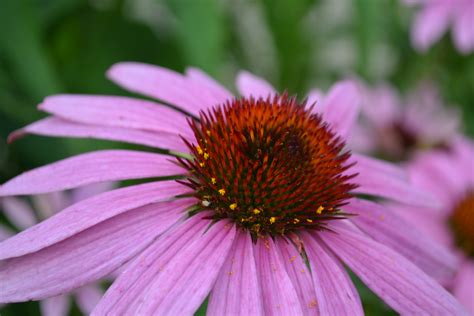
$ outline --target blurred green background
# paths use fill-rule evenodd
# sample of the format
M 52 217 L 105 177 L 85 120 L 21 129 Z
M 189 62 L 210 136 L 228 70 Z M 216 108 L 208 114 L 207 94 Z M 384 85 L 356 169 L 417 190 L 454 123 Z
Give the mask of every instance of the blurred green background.
M 36 106 L 45 96 L 57 93 L 127 94 L 105 79 L 104 72 L 115 62 L 129 60 L 151 63 L 182 71 L 189 65 L 200 67 L 233 90 L 235 73 L 240 69 L 247 69 L 267 79 L 279 89 L 303 95 L 309 88 L 319 87 L 325 89 L 334 81 L 347 76 L 357 75 L 370 83 L 385 81 L 391 82 L 403 92 L 422 80 L 428 79 L 437 83 L 447 104 L 454 104 L 464 109 L 465 133 L 474 136 L 474 56 L 461 56 L 453 47 L 448 34 L 426 54 L 420 55 L 411 48 L 408 35 L 414 11 L 402 5 L 398 0 L 119 0 L 0 0 L 0 183 L 24 171 L 81 152 L 100 148 L 125 146 L 108 142 L 84 140 L 54 139 L 30 136 L 11 145 L 6 144 L 7 134 L 45 115 L 35 110 Z M 365 307 L 368 315 L 385 314 L 390 310 L 360 285 Z M 11 304 L 0 311 L 1 315 L 38 315 L 37 303 Z

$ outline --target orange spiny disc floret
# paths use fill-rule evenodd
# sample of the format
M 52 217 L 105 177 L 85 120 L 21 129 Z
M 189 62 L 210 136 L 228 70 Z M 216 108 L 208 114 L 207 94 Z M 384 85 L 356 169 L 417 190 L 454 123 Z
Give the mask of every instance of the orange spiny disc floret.
M 350 197 L 350 191 L 356 186 L 347 182 L 353 175 L 342 175 L 347 168 L 348 152 L 343 153 L 344 143 L 330 131 L 319 115 L 313 114 L 295 99 L 285 95 L 264 99 L 243 98 L 233 100 L 206 113 L 201 112 L 199 122 L 189 121 L 197 141 L 193 144 L 187 142 L 194 159 L 189 161 L 180 159 L 181 164 L 189 170 L 189 178 L 182 182 L 191 187 L 202 202 L 200 208 L 213 210 L 215 220 L 228 218 L 241 227 L 250 231 L 253 237 L 282 234 L 304 228 L 322 229 L 326 221 L 347 217 L 340 209 Z
M 474 192 L 469 192 L 466 196 L 457 206 L 454 210 L 451 217 L 451 225 L 456 237 L 458 244 L 464 251 L 468 255 L 474 255 Z

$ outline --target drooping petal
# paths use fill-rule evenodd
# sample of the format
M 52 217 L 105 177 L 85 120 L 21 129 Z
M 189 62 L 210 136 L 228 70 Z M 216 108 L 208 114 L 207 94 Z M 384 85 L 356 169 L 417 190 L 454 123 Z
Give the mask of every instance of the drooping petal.
M 5 215 L 15 227 L 16 227 L 20 230 L 26 229 L 36 224 L 37 220 L 33 211 L 26 201 L 21 200 L 17 198 L 8 197 L 1 200 L 1 206 Z
M 312 271 L 312 276 L 317 298 L 316 305 L 319 311 L 320 315 L 364 315 L 360 299 L 357 291 L 349 276 L 342 265 L 330 252 L 327 248 L 320 244 L 320 240 L 306 232 L 302 236 Z
M 312 106 L 314 105 L 313 111 L 316 113 L 322 114 L 324 111 L 324 99 L 325 95 L 324 94 L 321 90 L 313 89 L 308 93 L 307 98 L 307 104 L 308 106 Z
M 361 90 L 362 102 L 361 110 L 370 123 L 377 128 L 382 129 L 400 118 L 403 109 L 399 94 L 397 92 L 393 87 L 388 84 L 384 83 L 374 87 L 370 87 L 362 83 L 359 86 Z
M 466 307 L 471 314 L 474 314 L 474 302 L 473 298 L 474 288 L 474 262 L 468 258 L 462 265 L 458 272 L 453 289 L 453 293 L 456 298 Z
M 6 260 L 0 261 L 0 301 L 5 303 L 41 299 L 69 292 L 77 288 L 106 276 L 148 246 L 150 242 L 172 225 L 177 222 L 182 215 L 178 213 L 173 213 L 160 215 L 160 208 L 153 204 L 130 211 L 98 224 L 63 241 L 30 254 Z
M 261 285 L 265 314 L 272 315 L 301 315 L 302 311 L 296 291 L 287 273 L 284 265 L 280 256 L 277 252 L 276 246 L 272 239 L 269 238 L 264 240 L 259 239 L 254 247 L 254 251 L 256 260 L 257 272 L 259 277 L 259 281 Z
M 350 81 L 343 81 L 334 85 L 329 91 L 323 102 L 323 106 L 324 110 L 323 115 L 324 120 L 329 123 L 336 133 L 344 139 L 347 139 L 359 113 L 360 105 L 360 95 L 354 82 Z
M 355 163 L 355 167 L 352 167 L 357 169 L 354 171 L 350 168 L 351 172 L 365 172 L 367 170 L 375 171 L 378 173 L 382 173 L 388 176 L 403 180 L 408 181 L 409 177 L 407 171 L 395 164 L 378 159 L 372 158 L 371 157 L 355 153 L 352 153 L 350 159 L 349 157 L 348 163 Z
M 446 216 L 442 213 L 444 206 L 438 209 L 417 207 L 415 206 L 405 205 L 397 203 L 384 203 L 384 207 L 398 216 L 402 218 L 412 226 L 416 228 L 441 246 L 448 248 L 452 247 L 454 242 L 454 237 L 450 228 L 448 225 L 444 225 L 446 222 Z M 441 226 L 440 223 L 444 223 Z
M 246 232 L 238 231 L 233 247 L 229 253 L 211 293 L 207 310 L 207 315 L 227 315 L 231 316 L 246 315 L 263 315 L 263 304 L 256 268 L 252 242 L 250 235 Z
M 137 314 L 148 315 L 154 314 L 159 315 L 190 315 L 196 311 L 209 293 L 214 283 L 235 238 L 236 229 L 234 225 L 224 221 L 220 221 L 213 225 L 202 236 L 196 236 L 193 242 L 189 244 L 176 255 L 169 262 L 149 287 L 147 293 L 138 309 Z
M 40 301 L 40 307 L 41 315 L 48 316 L 65 316 L 69 315 L 70 306 L 71 304 L 69 295 L 59 295 L 54 297 L 44 299 L 44 300 Z
M 347 170 L 346 173 L 349 174 L 359 173 L 351 181 L 359 186 L 352 191 L 355 193 L 367 194 L 387 198 L 404 203 L 414 205 L 430 207 L 437 207 L 439 204 L 436 198 L 428 192 L 422 190 L 407 180 L 399 177 L 394 177 L 394 168 L 390 173 L 390 168 L 383 167 L 385 163 L 381 162 L 376 164 L 369 163 L 375 159 L 372 158 L 365 158 L 362 164 L 356 164 Z
M 210 93 L 212 93 L 217 99 L 221 100 L 220 103 L 224 103 L 226 100 L 230 100 L 234 97 L 232 93 L 228 91 L 228 90 L 215 80 L 207 74 L 199 69 L 192 67 L 186 68 L 186 76 L 193 81 L 199 82 L 201 84 L 206 86 Z
M 386 208 L 373 202 L 357 199 L 353 199 L 350 204 L 344 206 L 344 211 L 356 214 L 351 220 L 354 223 L 363 231 L 377 241 L 392 248 L 420 267 L 431 276 L 439 280 L 448 280 L 452 278 L 458 265 L 458 259 L 447 249 L 442 247 L 413 226 Z
M 239 92 L 242 96 L 248 98 L 252 97 L 256 99 L 261 97 L 265 99 L 270 96 L 274 96 L 277 93 L 273 87 L 269 83 L 262 79 L 250 73 L 245 71 L 241 71 L 237 76 L 236 81 L 236 85 Z
M 458 302 L 444 289 L 435 281 L 429 277 L 420 269 L 399 254 L 387 247 L 358 233 L 340 228 L 334 228 L 337 232 L 319 232 L 320 237 L 340 259 L 374 292 L 396 311 L 402 314 L 413 315 L 431 314 L 446 315 L 467 315 L 466 312 Z
M 463 5 L 458 5 L 456 17 L 454 20 L 453 31 L 454 42 L 458 50 L 464 54 L 468 54 L 474 51 L 474 3 L 471 1 L 464 1 Z
M 104 294 L 102 290 L 98 285 L 94 284 L 90 284 L 82 287 L 78 289 L 74 292 L 76 303 L 84 315 L 90 315 L 95 307 L 98 303 Z
M 157 132 L 166 132 L 174 134 L 192 135 L 190 128 L 185 115 L 169 107 L 150 101 L 118 96 L 80 95 L 57 95 L 48 97 L 40 104 L 39 109 L 66 120 L 91 125 L 117 127 L 132 129 L 145 130 Z
M 37 195 L 32 196 L 33 207 L 38 213 L 39 217 L 41 221 L 50 217 L 73 203 L 71 203 L 69 192 L 59 191 L 50 193 Z
M 284 265 L 299 298 L 301 307 L 304 315 L 313 315 L 317 313 L 317 303 L 315 291 L 310 271 L 307 267 L 301 255 L 294 246 L 289 241 L 279 238 L 274 241 L 275 243 L 277 250 L 281 256 L 283 264 Z
M 411 37 L 413 45 L 417 50 L 424 52 L 435 42 L 440 39 L 443 34 L 447 29 L 452 12 L 452 5 L 447 1 L 440 1 L 438 2 L 434 2 L 424 6 L 424 7 L 415 18 L 414 24 L 412 28 L 412 32 Z
M 88 184 L 107 181 L 113 181 L 144 178 L 160 177 L 183 174 L 184 170 L 176 164 L 170 161 L 171 157 L 158 154 L 126 150 L 103 150 L 79 155 L 56 162 L 24 173 L 14 178 L 0 186 L 0 196 L 34 194 L 38 194 L 69 189 Z
M 8 227 L 1 224 L 0 225 L 0 242 L 7 239 L 8 238 L 14 235 L 14 232 Z
M 205 228 L 209 226 L 209 221 L 203 219 L 209 213 L 200 213 L 186 220 L 180 224 L 172 228 L 155 241 L 144 251 L 139 256 L 129 263 L 107 291 L 102 299 L 94 310 L 92 315 L 117 315 L 130 313 L 134 314 L 144 297 L 153 279 L 162 271 L 164 266 L 182 249 L 192 242 L 194 238 L 203 234 Z
M 49 117 L 33 123 L 18 130 L 9 135 L 8 141 L 12 142 L 28 134 L 32 134 L 46 136 L 62 137 L 85 138 L 102 139 L 107 140 L 124 142 L 152 147 L 172 150 L 178 152 L 188 152 L 187 147 L 178 135 L 162 132 L 153 132 L 141 130 L 135 130 L 117 127 L 111 127 L 86 125 L 65 120 L 55 117 Z
M 216 98 L 207 88 L 207 86 L 193 80 L 191 80 L 178 73 L 168 69 L 157 66 L 134 62 L 122 62 L 114 65 L 108 70 L 107 75 L 112 81 L 130 91 L 142 94 L 151 97 L 159 99 L 179 107 L 192 114 L 198 115 L 200 110 L 204 110 L 222 103 L 222 99 Z
M 83 186 L 75 189 L 71 192 L 71 196 L 70 198 L 73 204 L 92 197 L 112 190 L 117 188 L 117 184 L 113 182 L 105 182 Z
M 0 244 L 0 260 L 19 256 L 34 252 L 59 242 L 97 224 L 129 210 L 137 208 L 148 204 L 166 201 L 170 200 L 174 196 L 186 192 L 181 185 L 175 182 L 155 182 L 114 190 L 80 202 L 71 206 L 48 219 L 24 231 L 5 241 Z M 164 213 L 170 210 L 167 206 L 174 207 L 183 207 L 183 205 L 191 205 L 194 203 L 188 199 L 182 199 L 169 203 L 159 204 Z

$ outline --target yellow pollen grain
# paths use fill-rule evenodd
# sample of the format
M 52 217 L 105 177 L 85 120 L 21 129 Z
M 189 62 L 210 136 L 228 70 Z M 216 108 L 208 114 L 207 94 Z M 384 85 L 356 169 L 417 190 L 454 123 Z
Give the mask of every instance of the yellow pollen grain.
M 300 222 L 300 220 L 296 218 L 293 220 L 294 225 L 295 224 L 296 224 Z
M 200 146 L 199 145 L 196 147 L 196 151 L 197 150 L 199 155 L 203 155 L 204 152 Z
M 211 134 L 210 130 L 207 130 L 206 133 L 209 137 Z
M 211 178 L 211 182 L 212 184 L 216 184 L 216 178 L 212 177 L 214 178 Z
M 310 219 L 306 219 L 306 220 L 308 223 L 312 223 L 314 221 Z
M 256 207 L 254 210 L 253 208 L 253 213 L 257 215 L 262 212 L 258 209 Z
M 323 206 L 319 206 L 317 210 L 316 211 L 317 214 L 321 214 L 324 209 L 324 207 Z
M 226 192 L 225 189 L 219 189 L 218 192 L 221 196 L 224 196 Z
M 271 224 L 275 223 L 276 219 L 275 217 L 270 217 L 269 221 L 270 221 Z
M 237 208 L 237 204 L 235 203 L 232 204 L 228 207 L 232 210 L 235 210 Z
M 203 156 L 206 161 L 209 157 L 209 154 L 208 153 L 204 153 Z
M 198 164 L 201 166 L 199 167 L 203 167 L 206 165 L 204 164 L 206 163 L 202 162 Z

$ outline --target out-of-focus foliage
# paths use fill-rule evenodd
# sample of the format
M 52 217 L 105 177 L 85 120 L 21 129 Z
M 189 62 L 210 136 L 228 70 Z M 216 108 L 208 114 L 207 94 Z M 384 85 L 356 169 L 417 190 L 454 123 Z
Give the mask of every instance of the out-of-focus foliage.
M 60 93 L 127 94 L 105 79 L 105 72 L 109 66 L 118 61 L 131 60 L 156 64 L 180 71 L 188 65 L 201 67 L 233 90 L 233 79 L 238 69 L 247 69 L 266 78 L 278 88 L 304 97 L 304 92 L 313 87 L 327 88 L 330 83 L 345 76 L 359 76 L 372 83 L 383 80 L 391 82 L 404 92 L 421 80 L 428 79 L 438 83 L 447 103 L 459 105 L 464 110 L 465 132 L 474 135 L 474 56 L 460 56 L 446 37 L 425 55 L 418 54 L 410 47 L 409 30 L 412 11 L 394 0 L 114 0 L 1 0 L 0 5 L 0 183 L 25 170 L 81 152 L 98 148 L 124 146 L 100 141 L 40 138 L 30 136 L 11 145 L 6 144 L 7 135 L 14 130 L 43 116 L 35 107 L 47 95 Z M 389 309 L 360 284 L 365 309 L 369 315 L 385 314 Z M 1 311 L 1 315 L 38 315 L 37 303 L 12 304 Z M 203 316 L 204 308 L 197 313 Z

